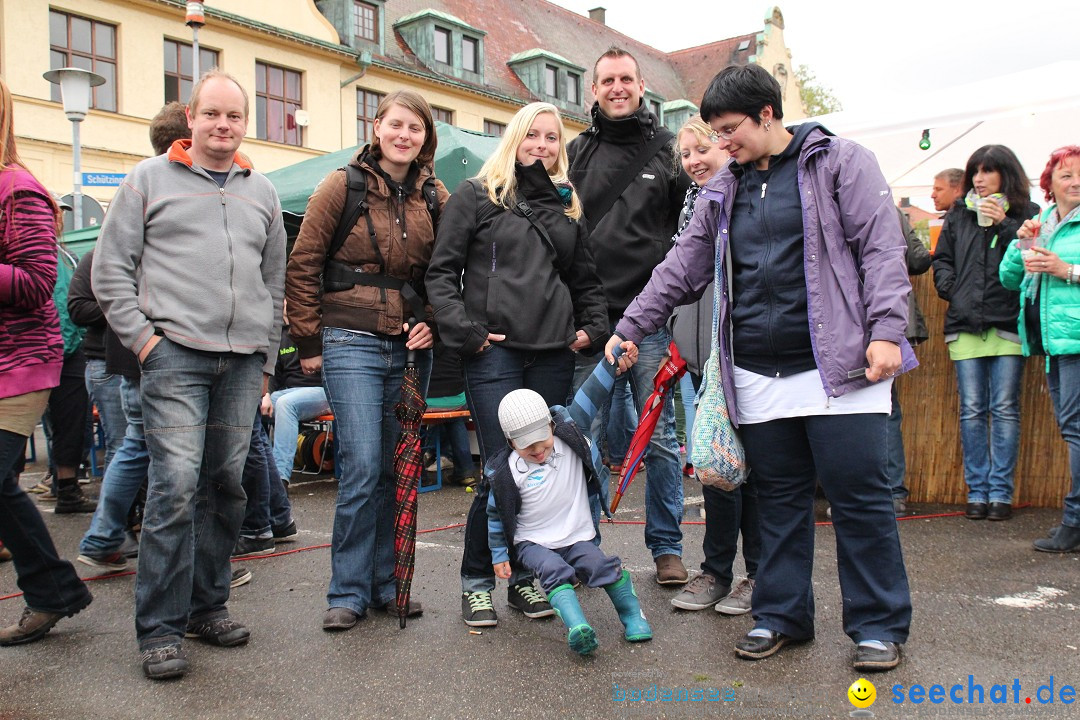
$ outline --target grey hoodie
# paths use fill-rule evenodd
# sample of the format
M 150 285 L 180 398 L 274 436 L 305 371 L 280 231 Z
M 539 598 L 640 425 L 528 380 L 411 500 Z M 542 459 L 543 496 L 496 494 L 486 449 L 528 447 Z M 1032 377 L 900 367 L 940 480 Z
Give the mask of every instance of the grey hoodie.
M 254 171 L 238 154 L 223 187 L 193 163 L 187 152 L 191 140 L 176 141 L 167 154 L 141 161 L 128 176 L 109 207 L 97 245 L 92 272 L 93 291 L 110 324 L 125 346 L 138 354 L 156 332 L 179 344 L 196 350 L 245 354 L 266 353 L 265 373 L 273 374 L 279 337 L 284 289 L 285 235 L 277 193 L 268 180 Z

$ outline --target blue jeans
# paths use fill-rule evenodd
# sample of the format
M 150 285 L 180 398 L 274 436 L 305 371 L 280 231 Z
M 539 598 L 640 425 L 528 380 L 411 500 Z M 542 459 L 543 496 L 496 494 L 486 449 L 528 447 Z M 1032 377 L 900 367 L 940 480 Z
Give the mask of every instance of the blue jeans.
M 1063 524 L 1080 529 L 1080 355 L 1050 356 L 1047 381 L 1056 417 L 1063 437 L 1068 447 L 1071 482 L 1070 490 L 1065 499 L 1064 506 Z
M 241 536 L 252 538 L 263 538 L 272 536 L 273 529 L 282 529 L 292 523 L 291 504 L 286 493 L 284 484 L 274 464 L 269 442 L 262 421 L 261 413 L 257 413 L 252 427 L 250 444 L 243 472 L 243 488 L 247 496 L 244 519 L 240 532 Z
M 278 390 L 271 394 L 271 402 L 273 406 L 274 429 L 273 458 L 279 477 L 287 482 L 292 475 L 299 431 L 299 423 L 327 414 L 330 409 L 325 390 L 321 387 L 297 387 Z
M 682 533 L 680 525 L 683 514 L 683 489 L 678 444 L 676 438 L 673 393 L 668 393 L 664 399 L 662 411 L 645 457 L 646 482 L 645 493 L 646 524 L 644 533 L 646 545 L 650 550 L 654 559 L 665 554 L 682 555 Z M 638 342 L 638 360 L 630 372 L 620 375 L 615 384 L 629 383 L 639 416 L 653 389 L 653 378 L 665 358 L 671 339 L 666 327 Z M 578 355 L 574 386 L 578 389 L 603 357 L 603 351 L 591 356 Z M 608 477 L 600 477 L 601 490 L 607 492 Z M 597 437 L 598 421 L 594 420 L 593 437 Z
M 1024 360 L 1023 356 L 994 356 L 955 361 L 960 401 L 960 429 L 965 477 L 968 488 L 967 502 L 998 502 L 1011 504 L 1014 486 L 1013 477 L 1018 453 L 1020 432 L 1020 392 Z
M 626 383 L 617 383 L 614 388 L 610 405 L 601 411 L 607 419 L 603 421 L 602 453 L 612 465 L 622 464 L 638 425 L 638 415 L 635 410 L 633 398 Z
M 91 603 L 92 596 L 69 562 L 60 558 L 45 524 L 35 504 L 20 487 L 13 468 L 25 450 L 26 437 L 6 430 L 0 430 L 0 542 L 11 551 L 18 586 L 23 593 L 26 605 L 34 610 L 72 615 Z
M 126 433 L 119 449 L 106 470 L 103 480 L 97 506 L 90 525 L 79 546 L 80 552 L 96 556 L 109 554 L 118 551 L 124 539 L 129 512 L 147 475 L 150 462 L 150 457 L 144 434 L 139 381 L 123 377 L 121 381 L 121 396 L 123 409 L 127 422 Z
M 393 409 L 400 396 L 407 353 L 404 336 L 374 336 L 355 333 L 337 328 L 323 328 L 323 380 L 336 423 L 335 445 L 341 468 L 332 538 L 331 567 L 332 572 L 327 599 L 328 606 L 347 608 L 361 615 L 371 606 L 382 606 L 394 600 L 396 595 L 394 575 L 394 453 L 400 434 L 400 425 Z M 421 390 L 425 393 L 431 365 L 431 351 L 416 352 L 421 378 Z
M 903 418 L 898 396 L 897 381 L 894 380 L 891 387 L 892 408 L 886 422 L 886 441 L 887 445 L 886 458 L 886 473 L 889 480 L 893 498 L 903 500 L 908 499 L 909 491 L 905 484 L 906 468 L 902 430 L 902 422 Z
M 912 610 L 908 584 L 885 466 L 885 414 L 854 414 L 800 417 L 741 425 L 740 431 L 757 491 L 761 548 L 753 600 L 754 628 L 767 628 L 800 640 L 814 637 L 814 602 L 812 578 L 815 540 L 814 499 L 819 481 L 831 506 L 841 594 L 844 632 L 857 643 L 866 640 L 905 642 L 908 636 Z
M 86 387 L 92 403 L 98 410 L 100 426 L 103 432 L 106 452 L 103 466 L 107 470 L 109 464 L 122 443 L 126 433 L 127 421 L 123 410 L 120 385 L 122 376 L 106 372 L 105 360 L 88 358 L 85 371 Z
M 573 378 L 573 353 L 569 350 L 531 351 L 511 349 L 494 344 L 464 360 L 463 366 L 468 404 L 475 426 L 483 465 L 507 443 L 498 419 L 498 404 L 511 391 L 524 388 L 537 391 L 549 406 L 564 404 Z M 487 533 L 487 482 L 481 482 L 467 517 L 464 548 L 461 566 L 462 588 L 465 592 L 490 591 L 496 586 Z M 531 573 L 523 568 L 512 567 L 511 585 L 532 578 Z
M 189 622 L 226 617 L 231 578 L 230 559 L 243 520 L 246 498 L 240 482 L 251 436 L 251 424 L 258 405 L 265 354 L 245 355 L 196 351 L 163 338 L 143 361 L 141 386 L 145 433 L 151 459 L 136 578 L 136 629 L 140 650 L 181 642 Z

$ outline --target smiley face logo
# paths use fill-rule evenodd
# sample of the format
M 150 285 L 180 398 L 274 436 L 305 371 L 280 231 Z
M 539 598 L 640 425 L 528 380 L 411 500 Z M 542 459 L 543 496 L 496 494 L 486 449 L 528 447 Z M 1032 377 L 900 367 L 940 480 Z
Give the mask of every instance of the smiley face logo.
M 860 709 L 864 709 L 870 707 L 876 701 L 876 689 L 874 685 L 864 678 L 858 678 L 848 689 L 848 696 L 849 700 L 853 706 Z

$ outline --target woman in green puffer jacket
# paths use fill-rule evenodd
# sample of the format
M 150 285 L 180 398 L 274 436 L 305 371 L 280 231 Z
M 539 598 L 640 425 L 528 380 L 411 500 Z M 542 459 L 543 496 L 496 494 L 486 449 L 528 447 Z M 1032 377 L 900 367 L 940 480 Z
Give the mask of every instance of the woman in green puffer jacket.
M 1020 290 L 1021 307 L 1018 324 L 1024 355 L 1046 355 L 1047 382 L 1056 417 L 1069 451 L 1071 487 L 1065 499 L 1062 524 L 1051 531 L 1049 537 L 1034 540 L 1034 548 L 1039 551 L 1064 553 L 1080 551 L 1080 146 L 1070 145 L 1054 151 L 1039 181 L 1052 205 L 1039 218 L 1025 221 L 998 268 L 1001 281 L 1006 288 Z

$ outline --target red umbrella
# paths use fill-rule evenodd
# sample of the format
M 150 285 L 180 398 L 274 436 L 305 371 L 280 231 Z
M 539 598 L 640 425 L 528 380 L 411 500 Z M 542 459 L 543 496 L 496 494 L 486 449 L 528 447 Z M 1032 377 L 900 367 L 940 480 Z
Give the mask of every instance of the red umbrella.
M 664 399 L 687 369 L 686 363 L 681 357 L 674 342 L 669 345 L 668 356 L 660 366 L 653 380 L 654 390 L 646 401 L 638 423 L 638 427 L 632 438 L 620 471 L 619 484 L 610 507 L 611 512 L 615 512 L 625 492 L 637 471 L 647 450 L 663 407 Z
M 420 435 L 420 427 L 426 404 L 420 388 L 420 379 L 415 360 L 415 351 L 410 350 L 407 357 L 400 399 L 395 406 L 395 413 L 401 425 L 401 434 L 396 448 L 394 467 L 396 477 L 395 492 L 396 505 L 395 520 L 395 555 L 396 601 L 400 629 L 405 627 L 409 598 L 415 563 L 415 541 L 417 521 L 417 502 L 418 484 L 423 470 Z

